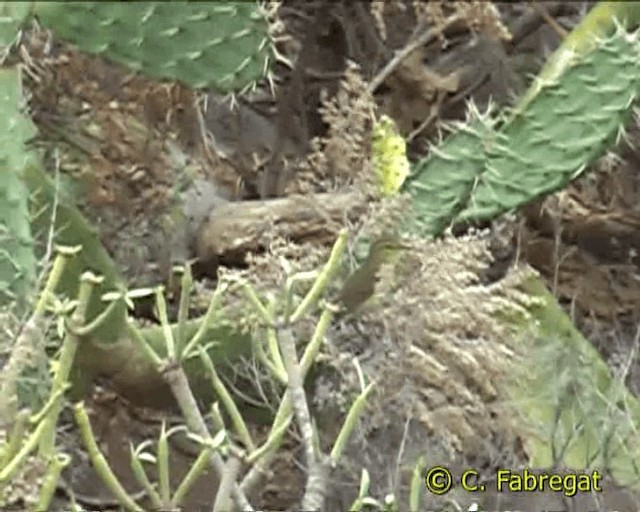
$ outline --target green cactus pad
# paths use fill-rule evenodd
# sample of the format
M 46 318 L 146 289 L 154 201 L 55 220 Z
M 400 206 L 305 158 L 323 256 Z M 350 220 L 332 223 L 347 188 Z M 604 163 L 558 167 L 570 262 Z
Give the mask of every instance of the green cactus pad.
M 42 24 L 52 29 L 58 36 L 75 44 L 83 51 L 100 55 L 156 78 L 178 80 L 193 88 L 213 88 L 223 92 L 239 90 L 251 85 L 266 74 L 272 52 L 268 22 L 260 6 L 255 2 L 36 2 L 34 10 Z
M 567 69 L 559 80 L 546 86 L 522 114 L 518 116 L 501 131 L 509 142 L 506 146 L 497 145 L 488 151 L 485 171 L 481 176 L 466 208 L 455 219 L 459 222 L 484 220 L 519 207 L 535 198 L 563 188 L 606 152 L 618 140 L 631 113 L 631 106 L 640 93 L 640 46 L 637 35 L 619 34 L 605 40 L 593 51 Z
M 0 109 L 3 113 L 4 120 L 0 125 L 0 304 L 15 300 L 21 305 L 25 305 L 36 271 L 36 262 L 30 225 L 29 192 L 22 178 L 23 173 L 27 167 L 36 163 L 32 152 L 26 149 L 25 143 L 35 135 L 35 127 L 21 111 L 22 98 L 19 73 L 15 68 L 0 69 Z
M 557 77 L 545 83 L 527 106 L 496 131 L 479 121 L 466 125 L 431 152 L 427 158 L 416 163 L 407 188 L 412 195 L 418 232 L 437 237 L 448 225 L 488 220 L 520 207 L 536 198 L 563 188 L 606 152 L 622 134 L 633 104 L 640 93 L 640 44 L 637 33 L 629 34 L 621 30 L 610 37 L 600 40 L 593 50 L 580 56 Z
M 446 229 L 458 212 L 465 206 L 473 187 L 485 164 L 485 147 L 492 143 L 497 135 L 488 119 L 478 118 L 470 124 L 461 123 L 457 127 L 457 131 L 447 138 L 444 144 L 432 147 L 428 157 L 414 164 L 411 177 L 407 182 L 407 189 L 413 198 L 416 225 L 415 229 L 429 236 L 436 236 Z

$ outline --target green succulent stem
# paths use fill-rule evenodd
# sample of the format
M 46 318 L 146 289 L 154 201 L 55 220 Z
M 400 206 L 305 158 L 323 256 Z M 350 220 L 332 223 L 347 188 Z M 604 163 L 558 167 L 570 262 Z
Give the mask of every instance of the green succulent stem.
M 197 481 L 201 477 L 209 463 L 212 449 L 209 445 L 204 445 L 201 450 L 198 456 L 183 479 L 178 486 L 170 502 L 170 506 L 175 507 L 179 507 L 182 503 L 189 491 Z
M 320 274 L 316 279 L 310 290 L 290 318 L 290 322 L 294 323 L 304 316 L 310 309 L 314 305 L 318 304 L 319 300 L 331 279 L 337 274 L 339 267 L 339 263 L 346 247 L 347 238 L 348 232 L 343 228 L 339 233 L 328 260 Z
M 5 467 L 18 451 L 22 442 L 27 429 L 30 412 L 26 409 L 23 410 L 19 411 L 11 428 L 7 436 L 7 440 L 2 443 L 0 451 L 0 467 Z
M 135 478 L 139 484 L 143 487 L 151 501 L 153 507 L 158 510 L 164 506 L 160 495 L 149 479 L 140 458 L 138 451 L 134 449 L 132 445 L 130 445 L 130 465 Z
M 80 341 L 78 336 L 68 331 L 64 338 L 52 385 L 52 394 L 60 393 L 68 383 L 70 373 Z M 72 316 L 71 321 L 77 325 L 82 325 L 86 320 L 87 308 L 95 285 L 100 281 L 92 273 L 86 272 L 82 278 L 78 295 L 78 303 L 75 311 Z M 62 406 L 61 399 L 53 405 L 51 411 L 44 420 L 45 428 L 45 433 L 41 441 L 40 453 L 46 460 L 54 455 L 57 422 Z
M 166 424 L 163 422 L 157 445 L 157 454 L 156 461 L 159 493 L 163 504 L 169 504 L 171 497 L 170 473 L 169 468 L 169 448 L 168 439 L 169 435 L 166 430 Z
M 0 487 L 4 486 L 17 472 L 24 464 L 31 453 L 35 450 L 43 435 L 47 426 L 44 421 L 37 425 L 36 429 L 30 434 L 16 455 L 11 459 L 9 463 L 0 470 Z
M 410 487 L 409 506 L 409 510 L 420 510 L 420 503 L 424 487 L 423 481 L 424 477 L 424 471 L 426 464 L 424 457 L 420 457 L 416 463 L 412 472 L 412 475 Z
M 55 455 L 49 463 L 42 487 L 41 487 L 35 510 L 49 510 L 51 502 L 58 486 L 60 475 L 63 469 L 68 466 L 71 461 L 71 457 L 69 455 L 60 453 Z
M 363 389 L 354 402 L 348 412 L 345 420 L 332 449 L 330 456 L 333 465 L 337 464 L 346 446 L 347 441 L 350 439 L 352 433 L 356 426 L 359 419 L 363 413 L 365 408 L 368 403 L 369 396 L 374 388 L 374 383 L 370 383 L 365 389 Z
M 136 512 L 140 512 L 143 510 L 126 491 L 109 465 L 103 454 L 101 453 L 92 430 L 90 420 L 82 402 L 80 402 L 74 405 L 74 415 L 84 444 L 87 449 L 93 467 L 96 471 L 105 485 L 114 495 L 122 506 L 128 510 Z
M 34 310 L 15 342 L 8 361 L 4 367 L 3 372 L 0 376 L 0 423 L 10 423 L 10 419 L 13 415 L 18 404 L 17 389 L 18 381 L 25 367 L 34 363 L 33 359 L 39 357 L 45 358 L 43 343 L 44 334 L 42 330 L 42 326 L 47 306 L 49 305 L 63 273 L 67 265 L 70 254 L 66 249 L 60 249 L 54 260 L 51 271 L 48 276 L 44 289 L 41 293 Z
M 211 383 L 219 399 L 224 405 L 230 417 L 236 433 L 247 451 L 255 451 L 255 444 L 240 411 L 233 398 L 226 388 L 223 382 L 219 376 L 211 359 L 201 347 L 200 352 L 201 360 L 208 373 Z

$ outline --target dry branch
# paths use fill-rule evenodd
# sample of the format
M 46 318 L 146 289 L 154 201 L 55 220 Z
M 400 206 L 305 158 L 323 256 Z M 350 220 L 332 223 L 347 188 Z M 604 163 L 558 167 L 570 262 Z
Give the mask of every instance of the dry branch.
M 302 243 L 311 240 L 315 243 L 333 243 L 338 232 L 347 222 L 362 218 L 367 208 L 367 198 L 361 191 L 352 191 L 341 193 L 329 193 L 312 196 L 296 196 L 266 200 L 231 202 L 214 209 L 201 228 L 197 242 L 196 254 L 200 261 L 217 261 L 223 258 L 227 261 L 243 258 L 245 254 L 263 249 L 268 245 L 269 237 L 282 236 L 297 243 Z

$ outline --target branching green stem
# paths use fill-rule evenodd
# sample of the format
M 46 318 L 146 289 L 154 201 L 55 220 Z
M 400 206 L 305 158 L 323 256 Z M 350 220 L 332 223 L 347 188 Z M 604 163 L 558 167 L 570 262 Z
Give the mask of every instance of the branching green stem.
M 89 418 L 82 402 L 78 402 L 74 407 L 74 414 L 80 433 L 82 439 L 94 468 L 106 486 L 114 495 L 122 506 L 131 511 L 142 511 L 142 509 L 129 495 L 113 472 L 104 456 L 100 451 L 95 438 L 90 422 Z
M 52 388 L 52 394 L 61 392 L 68 381 L 71 370 L 80 341 L 80 337 L 68 331 L 64 338 L 56 371 L 53 379 Z M 72 316 L 72 322 L 76 325 L 82 325 L 86 319 L 86 314 L 94 285 L 100 282 L 100 278 L 89 272 L 85 272 L 81 277 L 78 295 L 78 305 Z M 45 433 L 41 441 L 40 454 L 46 461 L 54 456 L 55 442 L 56 433 L 55 429 L 62 406 L 61 400 L 54 402 L 51 413 L 44 419 Z
M 236 433 L 244 445 L 246 450 L 251 451 L 255 451 L 255 444 L 244 420 L 233 398 L 228 391 L 219 377 L 214 365 L 207 353 L 201 348 L 199 353 L 201 361 L 209 374 L 210 381 L 217 395 L 224 405 L 229 414 Z
M 339 268 L 339 263 L 346 247 L 347 237 L 348 233 L 346 229 L 342 229 L 339 234 L 336 242 L 333 247 L 328 261 L 314 283 L 311 289 L 307 294 L 291 317 L 290 322 L 294 323 L 304 316 L 310 309 L 313 305 L 318 303 L 327 285 L 337 272 Z

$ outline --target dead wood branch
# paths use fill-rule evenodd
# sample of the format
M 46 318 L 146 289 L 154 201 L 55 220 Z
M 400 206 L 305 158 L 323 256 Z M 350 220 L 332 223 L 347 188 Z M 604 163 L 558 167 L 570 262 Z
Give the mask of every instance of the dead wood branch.
M 202 227 L 197 240 L 196 254 L 200 261 L 206 262 L 242 258 L 248 253 L 263 250 L 274 237 L 282 236 L 297 243 L 302 243 L 313 240 L 314 244 L 323 243 L 332 244 L 337 233 L 346 223 L 361 218 L 366 211 L 367 201 L 365 194 L 357 190 L 341 193 L 329 193 L 312 196 L 296 196 L 266 200 L 247 201 L 226 203 L 213 211 Z

